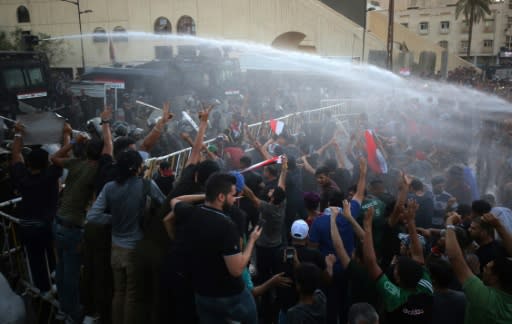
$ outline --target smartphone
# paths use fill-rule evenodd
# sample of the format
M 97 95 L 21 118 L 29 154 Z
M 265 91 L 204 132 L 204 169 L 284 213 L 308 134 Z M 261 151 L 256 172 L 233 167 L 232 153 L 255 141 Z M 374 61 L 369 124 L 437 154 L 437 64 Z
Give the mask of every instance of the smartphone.
M 262 227 L 265 225 L 266 221 L 265 219 L 261 218 L 260 218 L 257 224 L 257 226 Z
M 295 249 L 293 248 L 286 248 L 285 251 L 285 256 L 287 261 L 292 261 L 294 258 L 295 253 Z

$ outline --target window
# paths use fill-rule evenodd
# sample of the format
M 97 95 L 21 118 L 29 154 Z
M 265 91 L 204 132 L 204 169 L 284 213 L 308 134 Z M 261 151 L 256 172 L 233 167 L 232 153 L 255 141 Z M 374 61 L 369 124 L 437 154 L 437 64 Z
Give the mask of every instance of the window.
M 468 47 L 469 45 L 469 41 L 465 40 L 462 40 L 461 43 L 461 48 L 460 46 L 461 51 L 466 52 L 467 52 Z
M 406 28 L 408 28 L 408 23 L 401 23 L 402 26 Z
M 183 16 L 178 20 L 177 29 L 178 34 L 182 34 L 195 35 L 196 33 L 196 28 L 194 20 L 189 16 Z
M 462 27 L 461 30 L 462 33 L 468 33 L 469 31 L 469 25 L 467 20 L 464 20 L 461 24 Z
M 27 72 L 30 85 L 36 87 L 40 87 L 45 85 L 45 80 L 44 82 L 43 74 L 40 67 L 31 67 L 26 69 L 26 73 Z
M 420 22 L 419 24 L 419 28 L 420 34 L 428 34 L 429 30 L 429 23 L 427 22 Z
M 17 9 L 17 19 L 18 23 L 30 23 L 30 15 L 28 9 L 24 6 L 19 6 Z
M 483 44 L 484 48 L 491 48 L 492 50 L 493 44 L 493 40 L 491 40 L 487 39 L 483 41 Z
M 154 25 L 154 32 L 157 34 L 170 34 L 172 31 L 172 27 L 171 23 L 167 18 L 163 17 L 160 17 L 156 19 Z
M 444 40 L 443 41 L 439 41 L 438 45 L 443 48 L 446 49 L 448 48 L 448 41 Z
M 24 88 L 25 86 L 25 81 L 23 73 L 23 70 L 19 68 L 10 68 L 3 71 L 3 75 L 4 81 L 8 90 L 20 88 Z
M 485 33 L 489 33 L 494 32 L 494 20 L 492 19 L 485 19 L 484 22 L 484 31 Z
M 512 0 L 509 0 L 509 9 L 512 9 Z
M 94 29 L 93 36 L 93 42 L 97 43 L 98 42 L 107 42 L 108 38 L 105 29 L 101 27 L 97 27 Z
M 507 34 L 505 41 L 505 45 L 507 48 L 511 48 L 512 46 L 512 36 L 508 36 Z
M 126 42 L 128 41 L 128 37 L 126 35 L 126 30 L 121 26 L 116 26 L 113 30 L 113 34 L 112 39 L 113 41 L 122 42 Z
M 443 34 L 448 34 L 450 29 L 450 22 L 448 21 L 441 21 L 440 26 L 440 33 Z

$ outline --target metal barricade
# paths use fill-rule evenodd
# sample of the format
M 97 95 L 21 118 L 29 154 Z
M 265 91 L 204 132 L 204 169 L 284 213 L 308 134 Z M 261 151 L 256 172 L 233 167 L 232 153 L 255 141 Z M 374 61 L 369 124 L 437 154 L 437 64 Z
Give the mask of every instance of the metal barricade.
M 29 258 L 27 252 L 20 239 L 18 233 L 18 227 L 23 223 L 22 219 L 13 216 L 4 211 L 0 210 L 0 223 L 2 240 L 1 245 L 1 259 L 7 259 L 8 261 L 4 263 L 5 269 L 9 271 L 8 276 L 14 277 L 17 284 L 15 290 L 22 295 L 30 294 L 37 303 L 32 305 L 37 312 L 36 316 L 39 323 L 44 321 L 49 323 L 53 321 L 53 317 L 59 309 L 59 304 L 52 294 L 44 294 L 34 285 L 30 268 Z M 4 208 L 14 206 L 22 200 L 22 198 L 16 198 L 0 203 L 0 208 Z M 46 313 L 47 319 L 40 318 L 42 307 L 42 303 L 48 303 L 50 306 L 50 312 Z M 48 270 L 48 261 L 46 257 L 46 264 Z
M 320 122 L 332 120 L 347 120 L 351 121 L 360 115 L 362 108 L 358 105 L 354 105 L 354 99 L 334 99 L 339 103 L 323 107 L 302 112 L 293 113 L 274 119 L 284 122 L 288 131 L 292 134 L 298 133 L 304 124 L 310 122 Z M 157 163 L 167 161 L 176 175 L 184 168 L 191 152 L 191 148 L 186 148 L 167 155 L 148 159 L 146 161 L 146 165 L 150 170 L 155 167 Z M 256 140 L 262 136 L 266 137 L 270 136 L 272 131 L 270 125 L 271 120 L 264 121 L 248 125 L 249 132 Z M 213 142 L 214 138 L 204 142 L 206 144 Z M 354 123 L 347 122 L 346 125 L 353 125 Z

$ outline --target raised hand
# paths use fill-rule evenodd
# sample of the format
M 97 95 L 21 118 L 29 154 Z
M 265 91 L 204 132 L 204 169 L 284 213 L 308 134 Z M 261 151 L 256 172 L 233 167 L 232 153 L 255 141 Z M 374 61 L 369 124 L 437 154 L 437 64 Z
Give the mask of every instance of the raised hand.
M 500 221 L 494 214 L 490 213 L 487 213 L 482 216 L 482 221 L 483 221 L 491 225 L 492 227 L 496 228 L 500 225 Z
M 331 219 L 336 219 L 337 215 L 338 217 L 339 212 L 339 208 L 334 206 L 335 207 L 331 206 L 329 208 L 331 212 Z
M 204 105 L 203 103 L 203 108 L 198 114 L 199 120 L 202 122 L 207 122 L 209 117 L 209 114 L 213 108 L 213 105 Z
M 73 130 L 72 129 L 71 125 L 69 123 L 65 123 L 63 129 L 63 133 L 64 135 L 68 135 L 71 136 Z
M 162 122 L 164 124 L 171 120 L 173 118 L 173 114 L 171 113 L 170 112 L 170 103 L 167 101 L 163 103 L 162 118 L 160 119 Z
M 260 226 L 256 226 L 250 235 L 250 240 L 257 241 L 258 239 L 261 235 L 262 231 L 262 227 Z
M 452 212 L 448 214 L 448 219 L 447 217 L 446 224 L 449 225 L 455 225 L 460 223 L 461 221 L 461 216 L 455 212 Z
M 82 133 L 80 133 L 76 138 L 76 143 L 86 143 L 89 139 L 89 138 L 86 134 Z
M 110 121 L 112 118 L 112 106 L 110 105 L 106 106 L 105 106 L 103 111 L 100 113 L 100 117 L 102 121 Z
M 352 217 L 350 206 L 348 200 L 343 200 L 343 216 L 348 220 L 350 220 Z
M 16 122 L 14 126 L 14 129 L 16 133 L 23 134 L 25 131 L 25 126 L 19 122 Z

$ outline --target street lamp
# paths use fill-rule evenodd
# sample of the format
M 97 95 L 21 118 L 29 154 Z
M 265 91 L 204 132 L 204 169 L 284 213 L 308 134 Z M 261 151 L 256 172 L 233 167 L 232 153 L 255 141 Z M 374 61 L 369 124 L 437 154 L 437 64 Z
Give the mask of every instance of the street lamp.
M 78 20 L 79 26 L 80 37 L 81 53 L 82 69 L 84 72 L 85 68 L 84 50 L 83 43 L 82 32 L 81 15 L 84 14 L 88 13 L 92 13 L 93 11 L 89 9 L 81 11 L 80 8 L 80 0 L 73 1 L 69 0 L 61 0 L 61 1 L 73 4 L 77 7 Z
M 361 63 L 364 63 L 365 51 L 366 34 L 367 30 L 367 18 L 368 12 L 376 10 L 375 7 L 366 8 L 365 6 L 364 20 L 363 25 L 364 23 L 363 30 L 362 49 Z

